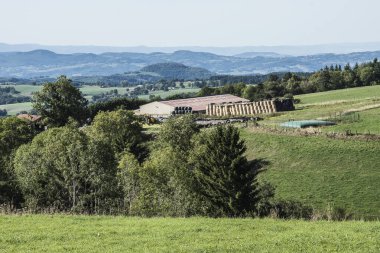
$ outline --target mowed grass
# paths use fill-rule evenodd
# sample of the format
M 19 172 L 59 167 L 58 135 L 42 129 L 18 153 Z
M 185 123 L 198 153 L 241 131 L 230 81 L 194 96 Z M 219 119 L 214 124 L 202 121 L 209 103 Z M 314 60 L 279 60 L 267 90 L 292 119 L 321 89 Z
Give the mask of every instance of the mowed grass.
M 258 133 L 246 128 L 242 132 L 242 136 L 246 141 L 248 159 L 258 158 L 266 160 L 269 164 L 261 175 L 261 179 L 269 182 L 276 187 L 276 199 L 297 200 L 312 206 L 318 210 L 323 211 L 330 207 L 343 207 L 357 218 L 376 219 L 380 218 L 380 190 L 379 186 L 380 178 L 380 141 L 341 140 L 320 136 L 293 136 L 268 133 Z
M 364 222 L 360 221 L 338 222 L 330 222 L 324 221 L 312 222 L 296 220 L 252 219 L 229 219 L 191 218 L 136 218 L 104 216 L 93 216 L 32 215 L 28 216 L 0 216 L 0 252 L 7 252 L 149 252 L 293 252 L 380 252 L 380 222 Z

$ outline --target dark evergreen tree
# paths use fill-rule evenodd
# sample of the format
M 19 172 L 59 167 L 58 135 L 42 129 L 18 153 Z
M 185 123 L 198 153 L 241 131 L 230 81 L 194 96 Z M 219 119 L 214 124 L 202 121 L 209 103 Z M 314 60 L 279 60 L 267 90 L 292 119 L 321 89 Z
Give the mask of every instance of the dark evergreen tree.
M 254 212 L 257 203 L 259 199 L 259 194 L 258 185 L 256 179 L 260 169 L 259 162 L 253 162 L 250 163 L 244 155 L 246 148 L 244 141 L 240 139 L 239 131 L 236 127 L 230 126 L 219 126 L 205 133 L 199 137 L 199 142 L 194 153 L 194 169 L 197 185 L 196 190 L 208 205 L 210 209 L 207 213 L 212 216 L 228 216 L 233 217 L 246 215 Z

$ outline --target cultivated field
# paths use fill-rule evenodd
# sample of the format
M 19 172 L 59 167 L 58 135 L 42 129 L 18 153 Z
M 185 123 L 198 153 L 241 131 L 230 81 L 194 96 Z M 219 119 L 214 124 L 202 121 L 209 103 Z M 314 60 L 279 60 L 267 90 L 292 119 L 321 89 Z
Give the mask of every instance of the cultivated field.
M 135 218 L 104 216 L 73 216 L 51 215 L 8 216 L 2 215 L 0 219 L 0 252 L 144 252 L 293 252 L 380 252 L 380 222 L 363 222 L 359 221 L 339 222 L 331 222 L 323 221 L 313 222 L 290 220 L 291 221 L 267 219 L 221 219 L 199 218 Z

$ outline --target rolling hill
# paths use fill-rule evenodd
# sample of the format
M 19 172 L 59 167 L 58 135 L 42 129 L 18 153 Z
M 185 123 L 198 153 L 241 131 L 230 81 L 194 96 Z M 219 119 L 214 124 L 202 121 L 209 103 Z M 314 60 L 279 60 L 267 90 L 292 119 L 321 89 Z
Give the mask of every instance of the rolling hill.
M 59 54 L 46 50 L 35 50 L 28 52 L 6 52 L 0 53 L 0 77 L 14 77 L 25 78 L 46 76 L 53 77 L 64 74 L 71 77 L 80 76 L 100 76 L 137 71 L 149 65 L 160 63 L 172 63 L 174 62 L 186 65 L 190 67 L 203 68 L 215 73 L 222 74 L 249 74 L 290 71 L 295 72 L 308 72 L 317 70 L 326 65 L 336 64 L 359 63 L 372 60 L 377 57 L 380 57 L 380 51 L 352 53 L 348 54 L 323 54 L 304 56 L 291 56 L 273 57 L 273 55 L 248 53 L 238 56 L 225 56 L 202 52 L 196 52 L 183 50 L 170 53 L 109 53 L 95 54 L 89 53 Z

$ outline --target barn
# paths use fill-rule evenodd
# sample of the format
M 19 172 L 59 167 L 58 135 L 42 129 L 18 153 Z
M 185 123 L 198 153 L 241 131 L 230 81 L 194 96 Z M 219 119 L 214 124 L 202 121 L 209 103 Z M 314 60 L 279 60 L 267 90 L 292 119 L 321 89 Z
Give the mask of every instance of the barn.
M 191 98 L 153 102 L 140 106 L 140 109 L 136 111 L 137 114 L 144 115 L 148 115 L 156 117 L 166 117 L 170 115 L 176 114 L 195 113 L 202 114 L 206 113 L 207 106 L 211 104 L 232 103 L 245 102 L 249 102 L 249 100 L 232 95 L 228 94 L 218 95 Z

